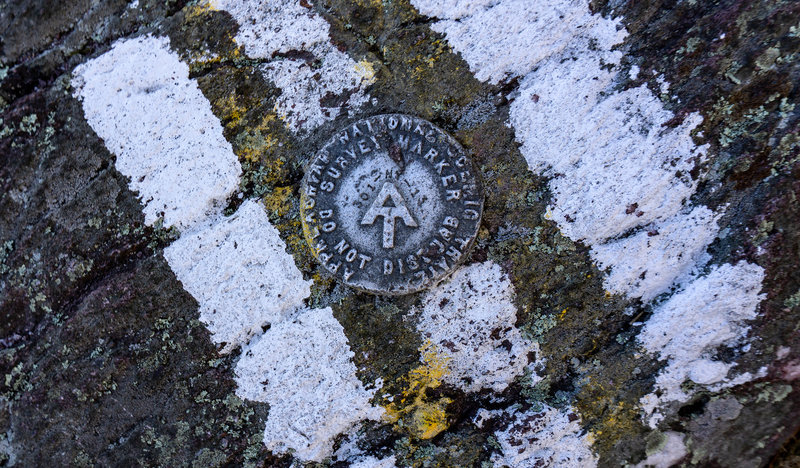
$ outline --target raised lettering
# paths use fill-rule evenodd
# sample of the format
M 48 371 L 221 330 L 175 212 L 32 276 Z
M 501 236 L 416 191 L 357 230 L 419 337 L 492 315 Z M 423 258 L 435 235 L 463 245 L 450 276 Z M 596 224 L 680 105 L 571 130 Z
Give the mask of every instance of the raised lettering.
M 438 154 L 438 151 L 433 148 L 432 148 L 425 154 L 424 158 L 428 161 L 433 164 L 435 159 Z
M 328 265 L 327 266 L 328 270 L 335 274 L 337 272 L 341 265 L 341 262 L 337 262 L 336 264 L 332 263 Z
M 372 260 L 372 257 L 363 254 L 359 254 L 358 256 L 360 261 L 359 268 L 362 269 L 365 267 L 366 263 Z
M 351 246 L 343 239 L 333 247 L 339 254 L 341 254 Z
M 459 190 L 446 190 L 446 201 L 456 200 L 460 199 L 461 195 L 461 191 Z
M 408 136 L 398 135 L 397 138 L 397 142 L 401 149 L 406 150 L 408 149 L 409 145 L 409 138 Z
M 461 252 L 454 246 L 449 246 L 448 251 L 447 249 L 446 254 L 452 258 L 454 262 L 458 260 L 458 259 L 461 255 Z
M 344 271 L 343 272 L 343 277 L 344 281 L 348 281 L 352 275 L 356 272 L 348 267 L 345 267 Z
M 453 183 L 457 182 L 457 178 L 455 174 L 450 174 L 441 178 L 444 187 L 448 187 L 451 183 Z
M 462 251 L 466 249 L 470 242 L 468 239 L 460 238 L 462 237 L 458 237 L 454 240 L 459 244 Z
M 458 218 L 450 216 L 448 216 L 443 220 L 442 224 L 445 226 L 453 228 L 457 228 L 459 224 L 459 222 Z

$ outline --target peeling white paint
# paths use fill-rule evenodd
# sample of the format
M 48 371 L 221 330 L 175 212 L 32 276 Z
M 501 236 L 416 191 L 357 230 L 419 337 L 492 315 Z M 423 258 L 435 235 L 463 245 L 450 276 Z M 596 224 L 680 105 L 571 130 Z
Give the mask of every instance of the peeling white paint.
M 513 302 L 514 293 L 513 286 L 498 264 L 488 262 L 470 265 L 455 272 L 450 280 L 428 292 L 423 299 L 418 328 L 423 338 L 435 346 L 436 352 L 446 364 L 445 382 L 473 393 L 487 387 L 497 392 L 504 390 L 515 378 L 523 373 L 528 361 L 528 353 L 537 351 L 536 345 L 524 339 L 516 326 L 516 308 Z
M 365 73 L 372 66 L 359 65 L 345 53 L 338 50 L 330 41 L 328 23 L 311 8 L 305 8 L 297 2 L 238 0 L 219 0 L 214 6 L 230 13 L 240 25 L 235 40 L 243 46 L 248 57 L 273 59 L 260 68 L 265 76 L 283 91 L 277 99 L 277 111 L 286 121 L 290 128 L 296 131 L 313 129 L 337 117 L 341 110 L 346 112 L 356 110 L 369 99 L 364 88 L 371 83 L 373 74 Z
M 423 14 L 442 19 L 431 26 L 435 31 L 445 34 L 452 47 L 464 57 L 477 79 L 495 84 L 506 78 L 525 75 L 533 70 L 539 62 L 552 56 L 560 55 L 574 44 L 585 44 L 594 39 L 599 49 L 606 50 L 624 38 L 624 33 L 618 31 L 619 22 L 589 14 L 587 2 L 577 0 L 548 0 L 533 2 L 526 0 L 489 0 L 446 2 L 434 0 L 412 0 L 413 5 Z
M 663 126 L 674 117 L 646 86 L 620 91 L 614 90 L 616 71 L 608 68 L 619 65 L 622 53 L 611 49 L 627 36 L 619 20 L 592 15 L 586 2 L 574 0 L 551 0 L 533 3 L 522 0 L 503 0 L 488 2 L 459 2 L 451 8 L 430 0 L 413 0 L 414 4 L 422 13 L 444 18 L 432 27 L 446 34 L 449 43 L 464 57 L 478 78 L 493 82 L 519 76 L 520 84 L 510 108 L 510 121 L 531 170 L 549 176 L 553 202 L 548 214 L 567 236 L 592 246 L 595 259 L 610 270 L 607 289 L 647 300 L 663 292 L 688 271 L 706 248 L 698 240 L 677 238 L 678 233 L 647 241 L 641 238 L 663 226 L 665 231 L 681 230 L 677 227 L 702 220 L 700 239 L 713 239 L 715 225 L 706 218 L 679 219 L 693 209 L 686 204 L 698 184 L 688 174 L 704 156 L 706 146 L 696 147 L 690 133 L 703 119 L 697 114 L 690 115 L 676 129 Z M 621 250 L 636 250 L 646 260 L 639 266 L 635 259 L 615 255 Z M 632 272 L 649 270 L 649 278 L 642 280 Z M 671 259 L 655 269 L 658 259 Z M 686 256 L 685 246 L 693 250 Z
M 687 398 L 679 386 L 687 379 L 713 390 L 754 378 L 748 373 L 728 379 L 729 370 L 734 366 L 711 358 L 716 346 L 739 342 L 748 330 L 744 321 L 755 317 L 763 269 L 745 262 L 715 267 L 707 276 L 695 276 L 709 259 L 706 249 L 717 235 L 719 214 L 690 202 L 698 183 L 689 174 L 704 157 L 708 146 L 696 146 L 691 135 L 703 118 L 697 114 L 687 115 L 678 127 L 665 126 L 675 117 L 646 86 L 621 90 L 616 88 L 622 52 L 612 50 L 627 34 L 619 21 L 591 14 L 585 1 L 465 0 L 447 4 L 430 0 L 411 0 L 421 13 L 439 18 L 432 28 L 443 33 L 479 79 L 495 83 L 518 76 L 519 89 L 511 94 L 510 121 L 531 170 L 549 177 L 553 200 L 547 214 L 569 238 L 586 242 L 599 266 L 609 271 L 604 281 L 606 289 L 648 302 L 677 285 L 683 289 L 656 310 L 640 338 L 647 349 L 670 360 L 656 383 L 663 396 L 649 395 L 641 401 L 648 415 L 663 403 Z M 662 76 L 656 80 L 662 95 L 670 89 Z M 631 67 L 629 76 L 638 76 L 638 67 Z
M 166 225 L 180 226 L 184 233 L 164 251 L 165 258 L 185 289 L 198 301 L 200 316 L 223 353 L 244 345 L 243 354 L 236 367 L 238 396 L 270 404 L 264 437 L 265 444 L 276 452 L 294 451 L 299 458 L 318 461 L 331 454 L 333 439 L 365 418 L 378 418 L 384 411 L 368 404 L 373 391 L 366 391 L 358 379 L 346 337 L 329 309 L 308 310 L 304 306 L 311 282 L 304 280 L 275 228 L 270 224 L 264 208 L 255 200 L 244 201 L 236 213 L 229 217 L 222 216 L 223 201 L 237 189 L 241 167 L 208 103 L 165 38 L 145 37 L 118 41 L 109 52 L 75 69 L 76 95 L 82 99 L 87 121 L 116 156 L 116 168 L 131 178 L 130 187 L 142 193 L 147 224 L 153 224 L 163 210 Z
M 353 428 L 362 419 L 378 419 L 383 413 L 382 409 L 373 407 L 368 403 L 375 390 L 366 391 L 355 375 L 356 369 L 351 360 L 353 356 L 341 326 L 333 316 L 330 308 L 301 310 L 293 320 L 285 320 L 275 325 L 259 339 L 244 349 L 236 369 L 237 395 L 250 400 L 266 402 L 270 405 L 265 431 L 265 445 L 271 450 L 282 454 L 292 448 L 302 460 L 320 461 L 331 453 L 334 437 Z
M 684 435 L 670 431 L 663 434 L 663 439 L 658 449 L 644 460 L 635 466 L 637 468 L 668 468 L 673 466 L 688 454 L 684 441 Z
M 222 351 L 227 352 L 244 343 L 251 337 L 263 333 L 262 328 L 281 321 L 303 304 L 304 299 L 310 294 L 311 281 L 305 281 L 290 255 L 285 252 L 285 244 L 274 227 L 270 224 L 264 207 L 255 201 L 247 200 L 233 216 L 214 218 L 183 235 L 164 250 L 164 256 L 184 287 L 199 302 L 200 318 L 212 333 L 214 342 L 223 346 Z
M 687 213 L 682 212 L 662 222 L 655 223 L 628 237 L 594 245 L 592 249 L 592 255 L 601 269 L 608 267 L 610 271 L 605 280 L 605 287 L 611 291 L 622 292 L 632 297 L 640 297 L 644 302 L 648 302 L 658 294 L 668 289 L 674 282 L 688 279 L 690 273 L 695 266 L 704 264 L 711 258 L 706 252 L 707 247 L 714 239 L 718 230 L 717 221 L 720 215 L 716 215 L 706 207 L 700 206 Z
M 350 464 L 350 468 L 396 468 L 396 459 L 394 455 L 391 456 L 383 459 L 379 459 L 371 456 L 359 459 Z
M 543 409 L 522 411 L 514 408 L 494 411 L 480 410 L 476 418 L 476 424 L 481 428 L 489 419 L 500 419 L 501 428 L 494 433 L 502 453 L 493 455 L 491 460 L 496 467 L 527 468 L 541 467 L 582 468 L 597 466 L 597 459 L 590 449 L 590 438 L 579 422 L 580 418 L 571 410 L 565 412 L 545 405 Z
M 714 359 L 713 354 L 720 345 L 733 346 L 743 343 L 749 329 L 747 322 L 757 317 L 757 308 L 764 295 L 759 293 L 765 273 L 761 267 L 742 261 L 735 265 L 725 264 L 714 268 L 707 275 L 696 278 L 668 300 L 656 308 L 638 338 L 642 345 L 651 353 L 657 353 L 669 363 L 656 377 L 656 387 L 661 395 L 652 394 L 644 396 L 641 403 L 645 409 L 649 424 L 654 428 L 663 417 L 658 408 L 668 403 L 686 401 L 689 396 L 680 388 L 684 381 L 690 380 L 698 384 L 707 385 L 715 384 L 714 388 L 719 389 L 742 382 L 741 377 L 727 380 L 728 373 L 736 364 L 722 362 Z M 744 382 L 753 376 L 747 374 Z
M 221 124 L 211 111 L 211 107 L 194 81 L 189 79 L 189 69 L 169 48 L 168 38 L 148 36 L 117 41 L 108 52 L 77 67 L 74 71 L 74 94 L 81 99 L 86 119 L 116 158 L 115 167 L 130 179 L 130 187 L 142 196 L 146 224 L 151 225 L 163 214 L 165 226 L 189 227 L 216 211 L 237 188 L 241 169 L 230 145 L 223 136 Z

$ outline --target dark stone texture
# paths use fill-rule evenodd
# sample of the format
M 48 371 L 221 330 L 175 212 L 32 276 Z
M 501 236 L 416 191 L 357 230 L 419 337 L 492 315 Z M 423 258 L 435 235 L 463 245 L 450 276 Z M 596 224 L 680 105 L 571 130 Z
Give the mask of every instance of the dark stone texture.
M 141 1 L 136 10 L 119 0 L 56 2 L 18 0 L 0 3 L 0 68 L 9 68 L 0 86 L 0 364 L 5 379 L 0 382 L 0 445 L 7 443 L 20 467 L 52 462 L 79 465 L 288 465 L 292 460 L 272 457 L 261 442 L 266 406 L 238 400 L 233 391 L 234 355 L 219 356 L 197 316 L 196 303 L 180 286 L 160 253 L 177 235 L 174 231 L 144 226 L 140 203 L 114 167 L 114 158 L 84 120 L 79 101 L 71 97 L 69 73 L 76 65 L 107 50 L 115 39 L 151 32 L 170 36 L 172 47 L 186 59 L 201 49 L 215 52 L 220 60 L 190 63 L 191 74 L 209 100 L 245 170 L 240 188 L 244 197 L 261 197 L 299 269 L 315 280 L 309 305 L 332 307 L 349 340 L 364 383 L 382 378 L 393 396 L 409 391 L 408 375 L 419 363 L 420 336 L 406 313 L 419 302 L 419 294 L 385 299 L 345 289 L 324 275 L 304 243 L 299 217 L 298 191 L 304 165 L 333 131 L 369 114 L 401 112 L 427 119 L 454 135 L 473 158 L 486 190 L 484 218 L 470 261 L 494 260 L 510 275 L 517 294 L 518 326 L 540 344 L 546 379 L 535 386 L 523 378 L 499 396 L 467 394 L 445 386 L 424 389 L 423 401 L 452 401 L 447 407 L 449 429 L 429 440 L 420 440 L 398 425 L 374 423 L 364 428 L 363 448 L 380 457 L 395 453 L 402 466 L 480 466 L 495 448 L 488 428 L 480 430 L 471 422 L 478 408 L 502 408 L 512 404 L 576 407 L 585 429 L 592 431 L 602 467 L 643 460 L 652 434 L 639 419 L 638 400 L 650 392 L 663 362 L 639 354 L 633 322 L 647 320 L 651 308 L 604 292 L 601 273 L 592 263 L 585 245 L 566 239 L 544 215 L 550 197 L 545 180 L 530 172 L 506 123 L 512 82 L 491 86 L 474 80 L 463 61 L 406 1 L 321 0 L 313 7 L 330 22 L 332 42 L 358 60 L 365 58 L 376 64 L 377 80 L 368 90 L 378 104 L 367 104 L 356 118 L 341 117 L 299 137 L 288 131 L 272 110 L 279 90 L 256 71 L 262 61 L 245 58 L 232 40 L 237 27 L 229 14 L 178 1 Z M 647 85 L 658 95 L 657 74 L 672 84 L 661 101 L 676 114 L 675 125 L 692 111 L 704 115 L 702 143 L 711 144 L 710 159 L 692 175 L 701 178 L 694 204 L 728 208 L 719 225 L 724 234 L 709 249 L 714 264 L 746 259 L 766 268 L 765 299 L 752 329 L 753 345 L 747 353 L 720 348 L 717 354 L 743 372 L 767 367 L 767 376 L 717 393 L 701 391 L 666 417 L 659 429 L 686 433 L 690 452 L 682 464 L 705 466 L 794 466 L 800 458 L 800 379 L 789 380 L 790 364 L 800 359 L 800 268 L 800 112 L 790 107 L 798 102 L 800 39 L 788 31 L 800 23 L 800 4 L 792 1 L 724 2 L 592 1 L 592 9 L 607 16 L 621 16 L 630 33 L 624 44 L 623 75 L 632 64 L 641 68 L 637 81 L 621 79 L 619 87 Z M 260 145 L 267 132 L 283 146 Z

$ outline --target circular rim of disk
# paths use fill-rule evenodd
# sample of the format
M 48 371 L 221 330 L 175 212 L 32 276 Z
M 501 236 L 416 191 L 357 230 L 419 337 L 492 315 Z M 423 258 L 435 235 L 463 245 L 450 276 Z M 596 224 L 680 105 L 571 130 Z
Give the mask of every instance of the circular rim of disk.
M 306 164 L 300 190 L 300 212 L 304 237 L 314 257 L 328 273 L 340 282 L 355 289 L 379 295 L 397 296 L 414 293 L 434 286 L 449 276 L 468 257 L 479 230 L 483 212 L 484 198 L 482 184 L 469 155 L 454 138 L 429 121 L 411 115 L 394 113 L 376 115 L 356 121 L 335 132 Z

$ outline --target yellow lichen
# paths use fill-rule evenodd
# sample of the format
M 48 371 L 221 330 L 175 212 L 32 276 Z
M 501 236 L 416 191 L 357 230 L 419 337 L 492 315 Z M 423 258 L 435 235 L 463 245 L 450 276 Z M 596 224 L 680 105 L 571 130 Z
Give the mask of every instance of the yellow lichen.
M 414 436 L 421 439 L 431 439 L 449 427 L 446 408 L 453 401 L 445 396 L 433 401 L 426 401 L 426 391 L 441 386 L 442 380 L 446 373 L 448 358 L 441 355 L 433 344 L 426 342 L 420 349 L 422 356 L 422 364 L 409 372 L 405 377 L 405 387 L 399 398 L 384 406 L 386 413 L 386 419 L 397 427 L 405 429 Z
M 262 118 L 260 123 L 252 128 L 248 127 L 237 137 L 237 146 L 236 151 L 238 156 L 244 160 L 253 162 L 261 160 L 264 154 L 269 152 L 279 145 L 280 141 L 271 127 L 273 123 L 277 121 L 277 116 L 273 114 L 266 114 Z M 283 161 L 276 159 L 275 164 L 282 167 Z
M 243 106 L 238 104 L 236 101 L 235 95 L 231 94 L 223 98 L 217 100 L 212 103 L 216 114 L 220 116 L 226 127 L 230 127 L 237 126 L 247 111 L 247 109 Z
M 210 12 L 218 10 L 215 0 L 202 0 L 193 5 L 188 5 L 185 9 L 185 20 L 190 21 L 203 16 Z
M 277 187 L 269 194 L 264 196 L 262 202 L 267 211 L 278 216 L 282 216 L 288 212 L 291 209 L 292 187 Z
M 376 78 L 376 71 L 372 63 L 365 59 L 364 59 L 355 64 L 355 69 L 356 73 L 361 76 L 365 84 L 371 84 L 375 82 Z

